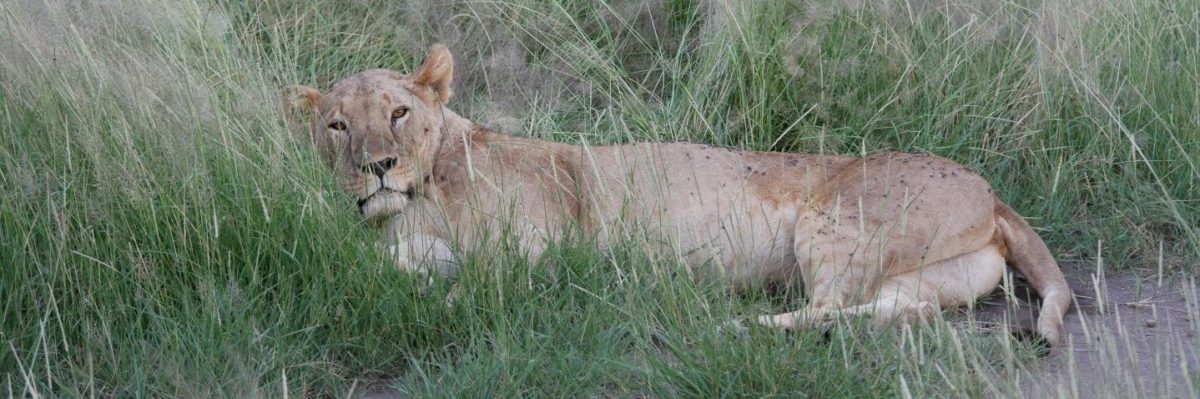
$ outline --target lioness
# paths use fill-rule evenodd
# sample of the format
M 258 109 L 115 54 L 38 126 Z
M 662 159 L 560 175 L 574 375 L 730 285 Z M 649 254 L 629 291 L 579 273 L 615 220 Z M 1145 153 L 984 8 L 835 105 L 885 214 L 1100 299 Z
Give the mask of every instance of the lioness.
M 435 44 L 418 70 L 408 75 L 388 70 L 371 70 L 344 78 L 325 94 L 305 86 L 287 87 L 284 106 L 311 110 L 311 139 L 344 188 L 355 195 L 363 217 L 386 229 L 400 268 L 452 273 L 457 264 L 451 248 L 471 250 L 503 226 L 510 226 L 532 259 L 571 222 L 606 246 L 631 221 L 655 227 L 673 240 L 669 247 L 692 268 L 711 261 L 735 287 L 799 276 L 810 303 L 806 310 L 760 317 L 759 323 L 789 329 L 825 325 L 843 315 L 868 315 L 879 326 L 971 302 L 997 288 L 1008 260 L 1028 279 L 1043 299 L 1036 331 L 1051 345 L 1060 344 L 1062 318 L 1072 298 L 1063 274 L 1041 239 L 1018 214 L 996 197 L 986 180 L 959 164 L 933 155 L 889 153 L 852 157 L 745 151 L 686 143 L 644 143 L 610 146 L 579 146 L 493 133 L 445 107 L 452 96 L 453 60 L 447 48 Z

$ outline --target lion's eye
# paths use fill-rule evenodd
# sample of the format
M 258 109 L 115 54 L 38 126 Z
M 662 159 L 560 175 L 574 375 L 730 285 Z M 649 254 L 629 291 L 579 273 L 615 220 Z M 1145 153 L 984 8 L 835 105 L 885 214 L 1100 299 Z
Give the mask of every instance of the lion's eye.
M 391 118 L 392 116 L 392 121 L 394 122 L 398 119 L 402 118 L 406 115 L 408 111 L 408 107 L 402 107 L 395 109 L 392 113 Z
M 334 130 L 341 131 L 345 131 L 347 127 L 345 123 L 341 121 L 334 121 L 328 125 L 328 128 Z

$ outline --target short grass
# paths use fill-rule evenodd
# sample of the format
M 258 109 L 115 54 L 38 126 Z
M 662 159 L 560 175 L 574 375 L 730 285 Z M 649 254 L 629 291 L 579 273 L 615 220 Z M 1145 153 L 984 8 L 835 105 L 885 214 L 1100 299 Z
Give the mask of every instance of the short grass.
M 1192 1 L 716 1 L 393 1 L 227 2 L 192 0 L 64 3 L 20 0 L 0 3 L 0 346 L 0 391 L 12 396 L 268 397 L 350 395 L 386 383 L 406 396 L 496 397 L 549 396 L 764 397 L 988 396 L 1018 394 L 1037 351 L 1002 334 L 957 323 L 870 337 L 849 326 L 827 337 L 756 330 L 744 337 L 721 326 L 734 318 L 801 306 L 795 295 L 733 294 L 719 283 L 688 276 L 671 257 L 621 246 L 601 251 L 579 236 L 560 242 L 530 268 L 517 251 L 467 255 L 467 269 L 453 281 L 423 281 L 392 269 L 312 151 L 285 122 L 277 101 L 280 87 L 299 82 L 324 88 L 344 75 L 378 66 L 408 71 L 434 41 L 448 44 L 458 59 L 455 110 L 503 133 L 596 144 L 649 140 L 688 140 L 749 149 L 854 154 L 880 150 L 925 151 L 956 159 L 980 173 L 1037 228 L 1060 260 L 1119 269 L 1160 267 L 1170 275 L 1194 273 L 1200 252 L 1200 3 Z M 458 283 L 458 301 L 445 306 L 451 283 Z

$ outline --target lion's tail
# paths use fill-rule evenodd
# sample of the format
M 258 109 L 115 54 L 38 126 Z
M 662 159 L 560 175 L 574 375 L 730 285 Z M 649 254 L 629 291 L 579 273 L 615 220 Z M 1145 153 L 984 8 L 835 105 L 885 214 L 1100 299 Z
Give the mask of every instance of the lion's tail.
M 1071 291 L 1061 270 L 1043 241 L 1025 220 L 997 197 L 995 209 L 998 225 L 1004 237 L 1008 249 L 1006 257 L 1010 264 L 1023 274 L 1043 299 L 1037 322 L 1037 332 L 1052 346 L 1059 345 L 1062 341 L 1061 328 L 1064 315 L 1072 299 Z

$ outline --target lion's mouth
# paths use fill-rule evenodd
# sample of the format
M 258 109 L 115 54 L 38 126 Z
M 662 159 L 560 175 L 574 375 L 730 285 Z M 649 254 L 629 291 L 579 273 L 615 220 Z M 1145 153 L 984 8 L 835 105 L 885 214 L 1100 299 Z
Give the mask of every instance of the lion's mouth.
M 357 200 L 357 206 L 361 213 L 365 213 L 367 204 L 374 198 L 388 196 L 394 194 L 401 194 L 409 201 L 413 200 L 414 195 L 414 191 L 412 188 L 402 191 L 384 187 L 365 197 Z

